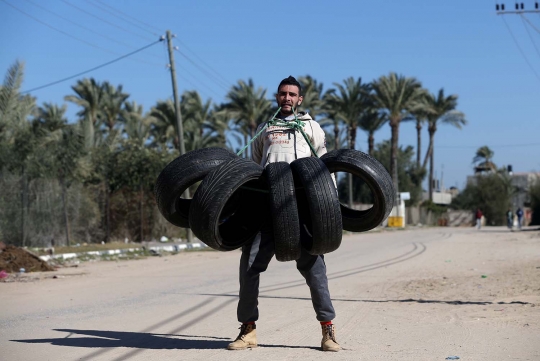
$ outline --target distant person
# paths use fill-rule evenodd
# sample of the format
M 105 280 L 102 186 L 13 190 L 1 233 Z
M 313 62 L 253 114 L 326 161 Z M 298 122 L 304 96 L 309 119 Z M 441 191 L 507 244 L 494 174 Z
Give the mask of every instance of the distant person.
M 513 227 L 513 213 L 511 209 L 509 207 L 506 213 L 507 221 L 507 226 L 511 231 Z
M 518 221 L 518 227 L 520 231 L 522 229 L 523 215 L 523 210 L 519 207 L 516 212 L 516 214 Z
M 476 223 L 477 230 L 481 228 L 481 224 L 483 215 L 480 209 L 481 208 L 477 208 L 475 215 Z

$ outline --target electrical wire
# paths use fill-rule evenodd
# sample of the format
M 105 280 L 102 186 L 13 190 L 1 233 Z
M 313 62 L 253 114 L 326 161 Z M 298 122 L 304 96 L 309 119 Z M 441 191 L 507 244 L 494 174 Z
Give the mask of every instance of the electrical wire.
M 222 79 L 226 85 L 230 88 L 232 83 L 224 77 L 218 72 L 209 65 L 202 59 L 184 43 L 180 40 L 178 38 L 178 41 L 182 46 L 184 48 L 187 50 L 204 65 L 215 74 Z
M 528 22 L 530 26 L 534 29 L 540 34 L 540 30 L 539 29 L 535 27 L 533 23 L 528 20 L 530 19 L 526 18 L 523 14 L 520 14 L 522 19 L 523 21 L 523 19 Z
M 81 24 L 71 20 L 48 9 L 38 4 L 31 0 L 24 0 L 35 6 L 41 9 L 46 12 L 47 12 L 76 26 L 97 35 L 103 38 L 123 46 L 130 48 L 134 48 L 134 46 L 125 43 L 117 40 L 106 35 L 99 33 L 92 29 L 82 25 Z
M 530 68 L 536 76 L 538 80 L 540 80 L 540 76 L 539 75 L 536 71 L 531 64 L 523 51 L 519 45 L 516 38 L 515 37 L 503 16 L 502 17 L 503 21 L 507 28 L 510 33 L 511 36 L 519 50 L 521 54 Z
M 123 31 L 142 38 L 148 40 L 149 40 L 149 38 L 145 36 L 135 33 L 129 30 L 110 22 L 96 15 L 69 2 L 65 0 L 61 0 L 61 1 L 70 6 L 86 14 L 114 27 Z
M 92 68 L 90 69 L 76 74 L 50 83 L 21 92 L 21 94 L 24 94 L 51 86 L 80 76 L 109 65 L 134 54 L 144 50 L 164 40 L 162 37 L 160 40 L 154 42 L 134 51 L 108 62 Z
M 490 147 L 494 148 L 498 148 L 519 147 L 540 146 L 540 143 L 526 143 L 522 144 L 516 144 L 496 145 L 491 145 Z M 474 146 L 447 146 L 443 145 L 439 146 L 440 145 L 435 145 L 435 147 L 440 148 L 458 149 L 459 148 L 479 148 L 482 147 L 478 145 Z
M 71 38 L 86 44 L 90 46 L 101 50 L 114 55 L 118 55 L 118 54 L 94 44 L 74 36 L 64 31 L 50 25 L 33 16 L 13 5 L 5 0 L 0 0 L 17 11 L 51 29 L 61 33 Z
M 214 81 L 214 83 L 226 91 L 229 91 L 228 87 L 223 85 L 220 80 L 201 67 L 182 52 L 180 50 L 176 49 L 174 49 L 200 71 L 208 77 L 209 79 Z
M 524 19 L 523 14 L 521 18 L 521 19 L 524 26 L 531 41 L 536 51 L 540 58 L 540 51 L 537 46 L 531 34 L 529 29 L 528 28 L 527 24 L 525 22 L 526 19 L 528 21 L 526 18 Z
M 99 3 L 123 15 L 124 16 L 136 21 L 148 27 L 157 30 L 160 34 L 162 31 L 162 30 L 154 26 L 144 22 L 129 15 L 116 8 L 113 7 L 107 4 L 102 1 L 98 0 L 95 0 Z
M 128 20 L 116 14 L 112 11 L 107 9 L 100 5 L 90 0 L 86 0 L 89 4 L 111 15 L 128 23 L 142 30 L 150 33 L 157 36 L 158 34 L 154 32 L 151 32 L 147 29 L 146 29 L 130 20 Z
M 187 57 L 187 56 L 177 49 L 177 51 L 195 66 L 202 72 L 206 75 L 214 80 L 221 87 L 225 86 L 226 92 L 231 86 L 231 82 L 226 79 L 195 53 L 186 45 L 179 40 L 178 40 L 182 47 L 189 51 L 198 61 L 209 69 L 213 74 L 209 73 L 199 65 Z M 143 28 L 139 25 L 135 24 L 131 21 L 126 20 L 125 18 L 129 18 L 137 22 L 142 24 L 147 27 L 161 31 L 157 28 L 151 25 L 141 21 L 99 0 L 85 0 L 90 4 L 112 15 L 137 27 L 152 34 L 157 35 L 153 32 Z M 115 12 L 123 15 L 122 16 L 116 15 Z M 104 6 L 112 10 L 112 11 L 105 9 Z M 101 4 L 102 6 L 98 5 L 97 3 Z
M 180 68 L 187 74 L 194 78 L 198 85 L 195 84 L 191 81 L 185 77 L 178 73 L 177 72 L 177 77 L 181 78 L 194 87 L 194 89 L 198 89 L 201 86 L 208 90 L 210 92 L 219 97 L 219 94 L 204 82 L 198 79 L 184 67 L 180 64 L 179 64 L 178 60 L 175 60 L 175 63 L 178 68 Z
M 13 5 L 5 0 L 0 0 L 17 11 L 37 22 L 51 29 L 71 38 L 92 47 L 113 55 L 120 55 L 122 54 L 107 49 L 77 37 L 69 33 L 55 27 L 33 16 L 21 9 Z M 151 63 L 147 61 L 134 58 L 132 60 L 150 65 L 162 67 L 162 64 Z M 133 48 L 133 46 L 130 47 Z

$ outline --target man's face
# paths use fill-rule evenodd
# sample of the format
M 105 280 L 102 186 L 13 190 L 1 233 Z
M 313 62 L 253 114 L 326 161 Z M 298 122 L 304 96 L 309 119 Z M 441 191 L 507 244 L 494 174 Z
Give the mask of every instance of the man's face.
M 279 89 L 278 94 L 277 92 L 276 99 L 277 103 L 281 108 L 281 113 L 285 115 L 289 115 L 293 113 L 292 108 L 296 109 L 298 105 L 302 104 L 303 97 L 299 95 L 299 88 L 295 85 L 282 85 Z

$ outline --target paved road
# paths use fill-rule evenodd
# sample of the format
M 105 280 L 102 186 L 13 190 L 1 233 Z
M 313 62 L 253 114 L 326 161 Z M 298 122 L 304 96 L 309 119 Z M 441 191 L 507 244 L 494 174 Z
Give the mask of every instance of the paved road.
M 540 272 L 538 232 L 507 232 L 502 227 L 483 230 L 445 228 L 365 233 L 346 236 L 340 248 L 326 257 L 331 292 L 337 313 L 337 337 L 345 350 L 331 355 L 319 351 L 320 329 L 312 308 L 308 289 L 293 262 L 282 263 L 273 260 L 261 281 L 260 318 L 258 323 L 259 349 L 243 351 L 228 351 L 224 349 L 238 331 L 236 316 L 237 271 L 240 252 L 192 252 L 133 261 L 83 263 L 79 267 L 59 270 L 56 280 L 43 273 L 37 281 L 0 284 L 0 360 L 254 360 L 318 360 L 322 357 L 335 360 L 443 360 L 450 356 L 460 356 L 462 360 L 540 360 L 540 315 L 540 288 L 536 289 Z

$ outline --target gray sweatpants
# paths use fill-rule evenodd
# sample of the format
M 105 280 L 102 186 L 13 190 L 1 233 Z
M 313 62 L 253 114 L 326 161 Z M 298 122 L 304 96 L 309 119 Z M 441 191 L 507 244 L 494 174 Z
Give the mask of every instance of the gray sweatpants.
M 237 313 L 238 321 L 243 323 L 257 321 L 259 316 L 258 307 L 259 284 L 260 274 L 266 270 L 275 253 L 273 235 L 271 227 L 267 225 L 261 231 L 254 241 L 242 247 L 242 254 L 240 264 L 240 284 L 239 301 L 237 309 Z M 331 300 L 328 287 L 328 282 L 326 274 L 326 268 L 323 255 L 311 255 L 302 248 L 301 257 L 296 261 L 297 268 L 305 279 L 310 289 L 313 306 L 315 311 L 317 320 L 322 321 L 332 321 L 335 317 L 335 312 Z M 303 228 L 302 230 L 302 237 L 309 237 Z

